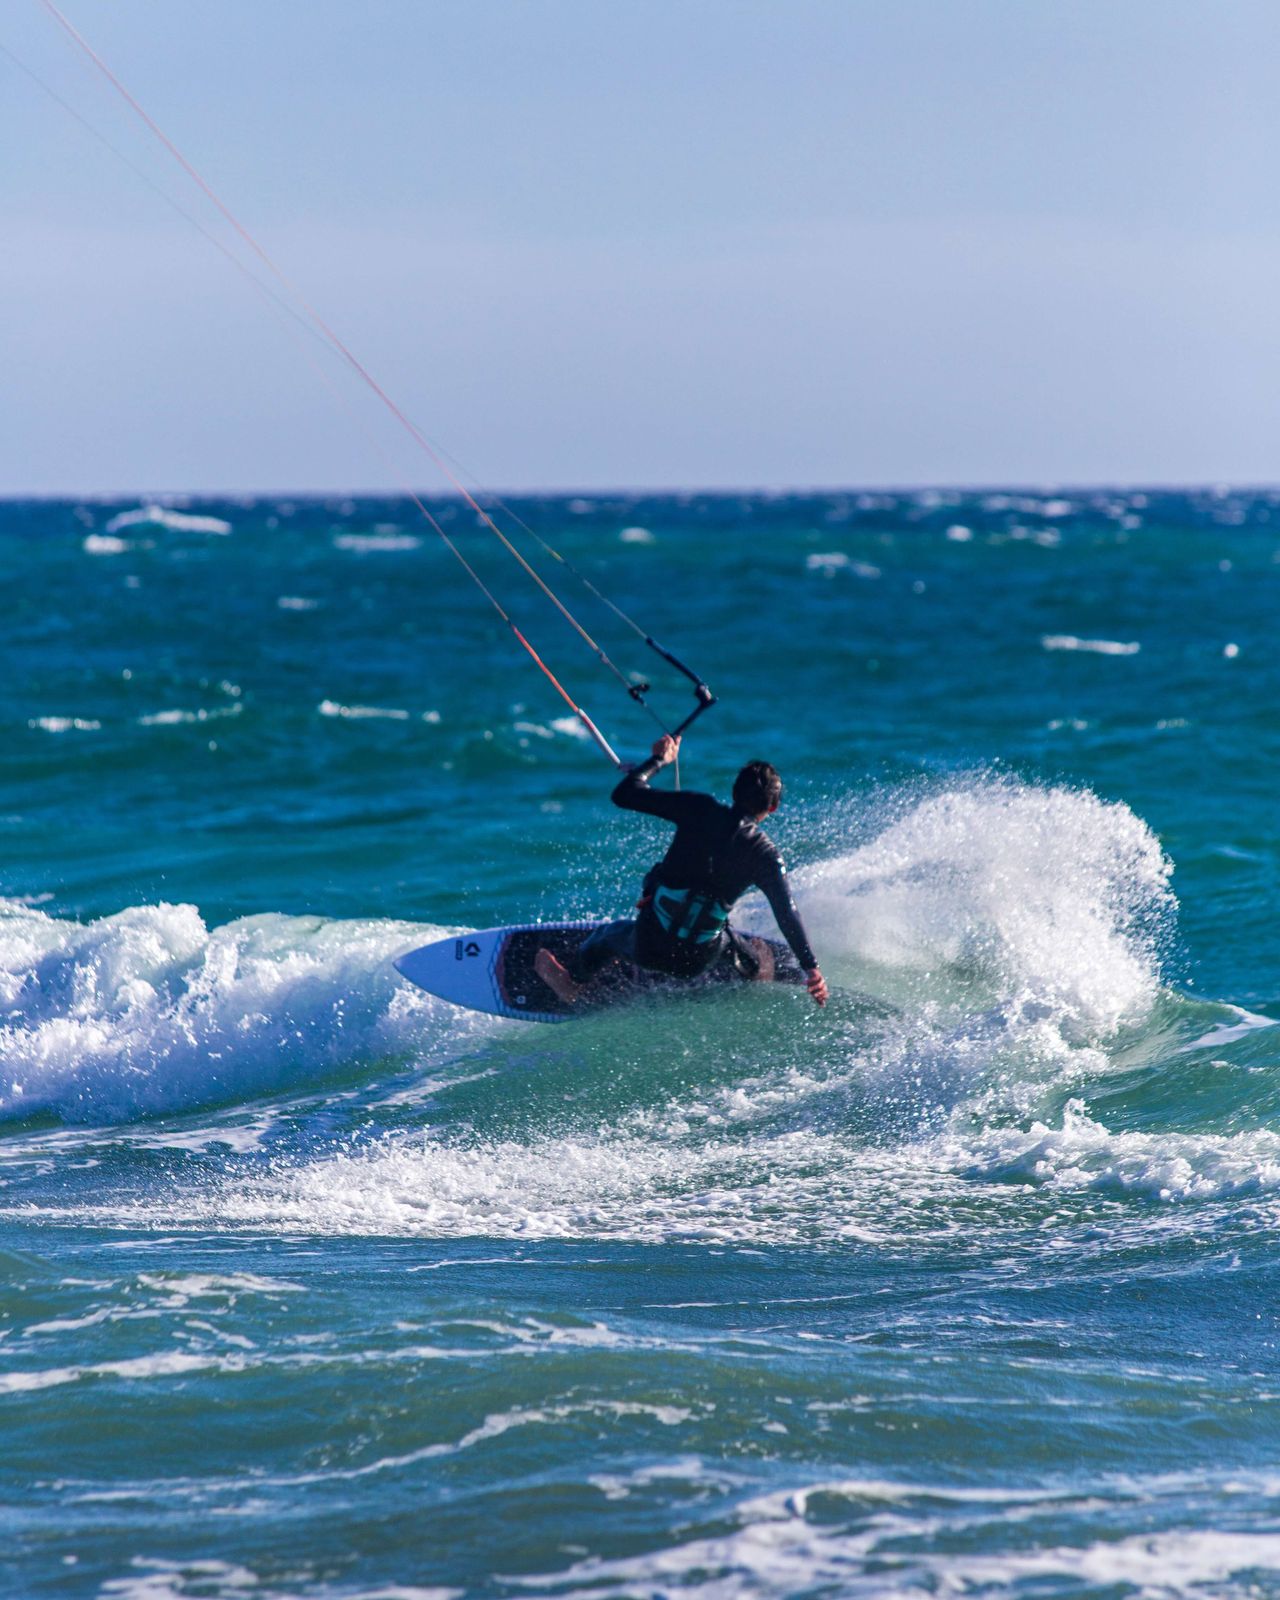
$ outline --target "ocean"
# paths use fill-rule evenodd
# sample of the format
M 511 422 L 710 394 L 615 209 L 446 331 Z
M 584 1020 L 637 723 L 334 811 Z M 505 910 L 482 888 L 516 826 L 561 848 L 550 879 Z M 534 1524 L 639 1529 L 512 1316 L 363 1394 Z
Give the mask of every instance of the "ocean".
M 24 1597 L 354 1597 L 1280 1596 L 1280 1003 L 1275 776 L 1280 755 L 1280 492 L 1208 488 L 519 497 L 518 516 L 707 679 L 720 700 L 687 737 L 680 782 L 724 794 L 745 759 L 772 759 L 787 785 L 774 825 L 834 998 L 826 1010 L 781 987 L 688 994 L 546 1027 L 466 1014 L 403 983 L 391 958 L 446 932 L 507 922 L 625 914 L 667 830 L 609 805 L 610 768 L 412 504 L 397 497 L 20 501 L 0 503 L 4 629 L 0 778 L 0 1593 Z M 460 502 L 430 508 L 619 751 L 638 758 L 657 730 Z M 669 726 L 693 708 L 689 687 L 556 563 L 546 575 Z M 767 908 L 745 901 L 740 923 L 768 929 Z

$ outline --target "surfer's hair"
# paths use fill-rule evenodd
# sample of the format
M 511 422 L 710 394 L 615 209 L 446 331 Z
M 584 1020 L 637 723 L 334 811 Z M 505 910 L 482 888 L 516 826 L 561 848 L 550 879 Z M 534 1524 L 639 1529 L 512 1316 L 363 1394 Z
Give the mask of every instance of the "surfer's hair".
M 772 810 L 779 804 L 783 790 L 782 781 L 777 771 L 770 763 L 757 760 L 746 764 L 734 780 L 732 796 L 735 809 L 754 816 Z

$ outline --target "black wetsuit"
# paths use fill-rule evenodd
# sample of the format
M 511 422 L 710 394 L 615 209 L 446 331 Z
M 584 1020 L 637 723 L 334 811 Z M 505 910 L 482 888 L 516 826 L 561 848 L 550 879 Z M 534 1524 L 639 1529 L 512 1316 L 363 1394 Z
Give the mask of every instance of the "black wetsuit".
M 692 977 L 722 962 L 731 962 L 744 977 L 754 977 L 759 964 L 750 947 L 727 925 L 728 910 L 750 887 L 765 893 L 780 929 L 801 967 L 807 971 L 818 966 L 788 885 L 783 864 L 774 845 L 749 816 L 698 792 L 653 791 L 648 784 L 659 765 L 653 758 L 620 780 L 611 798 L 620 807 L 663 818 L 677 827 L 666 857 L 647 874 L 638 918 L 612 923 L 591 936 L 567 965 L 575 981 L 586 982 L 610 960 L 623 959 L 680 977 Z

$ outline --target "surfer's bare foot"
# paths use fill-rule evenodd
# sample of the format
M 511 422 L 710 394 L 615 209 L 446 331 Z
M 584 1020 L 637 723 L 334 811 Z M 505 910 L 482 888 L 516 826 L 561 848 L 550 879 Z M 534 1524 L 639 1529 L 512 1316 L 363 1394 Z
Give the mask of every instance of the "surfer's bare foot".
M 580 995 L 580 987 L 560 961 L 547 948 L 540 948 L 535 955 L 534 968 L 537 975 L 565 1005 L 573 1005 Z

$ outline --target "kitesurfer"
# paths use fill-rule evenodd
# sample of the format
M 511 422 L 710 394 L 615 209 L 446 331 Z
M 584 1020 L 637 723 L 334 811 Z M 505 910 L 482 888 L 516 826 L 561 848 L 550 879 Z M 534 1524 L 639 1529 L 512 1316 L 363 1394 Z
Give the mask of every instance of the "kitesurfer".
M 781 857 L 758 824 L 778 808 L 782 792 L 780 776 L 768 762 L 752 761 L 735 778 L 729 807 L 705 793 L 651 790 L 650 778 L 678 755 L 679 738 L 664 734 L 654 745 L 650 758 L 626 775 L 613 790 L 612 799 L 620 807 L 664 818 L 677 828 L 665 858 L 647 873 L 636 918 L 616 921 L 593 933 L 564 965 L 545 947 L 537 952 L 534 970 L 565 1004 L 576 1002 L 582 987 L 612 961 L 623 960 L 679 978 L 690 978 L 725 965 L 747 981 L 773 977 L 773 954 L 766 942 L 737 933 L 729 924 L 730 909 L 752 886 L 765 893 L 780 929 L 804 973 L 808 991 L 818 1005 L 825 1005 L 829 993 L 790 891 Z

